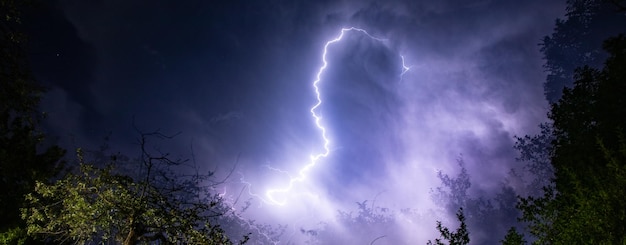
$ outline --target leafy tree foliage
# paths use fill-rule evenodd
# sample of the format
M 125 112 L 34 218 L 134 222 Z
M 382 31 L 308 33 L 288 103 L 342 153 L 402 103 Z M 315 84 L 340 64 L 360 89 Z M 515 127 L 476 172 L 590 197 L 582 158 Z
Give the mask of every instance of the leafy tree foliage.
M 501 241 L 501 244 L 506 245 L 523 245 L 528 243 L 525 240 L 523 235 L 519 234 L 515 228 L 516 227 L 511 227 L 508 231 L 504 239 L 504 240 Z
M 435 202 L 444 204 L 446 209 L 452 213 L 459 209 L 467 206 L 466 203 L 470 199 L 467 192 L 471 186 L 470 177 L 465 166 L 463 159 L 458 159 L 457 162 L 461 171 L 455 178 L 441 172 L 440 170 L 437 174 L 443 185 L 430 192 Z
M 566 19 L 557 19 L 553 34 L 544 38 L 540 45 L 546 61 L 545 66 L 548 72 L 547 78 L 544 88 L 546 97 L 550 103 L 557 102 L 562 95 L 562 88 L 571 87 L 575 68 L 587 65 L 596 68 L 601 67 L 606 55 L 601 48 L 603 40 L 611 36 L 626 31 L 626 15 L 620 12 L 620 6 L 624 5 L 618 1 L 596 0 L 567 0 Z
M 443 185 L 431 191 L 432 199 L 441 206 L 446 214 L 453 215 L 462 207 L 467 226 L 472 232 L 472 240 L 474 244 L 494 244 L 498 242 L 501 237 L 505 235 L 507 231 L 504 227 L 514 226 L 518 225 L 516 218 L 520 216 L 520 211 L 515 208 L 517 200 L 517 195 L 514 189 L 505 183 L 503 183 L 500 191 L 493 198 L 477 197 L 470 196 L 468 192 L 471 185 L 471 180 L 463 159 L 458 160 L 460 171 L 456 176 L 450 176 L 441 172 L 437 174 Z M 492 224 L 500 224 L 496 228 Z
M 27 236 L 26 231 L 24 228 L 18 226 L 10 229 L 6 232 L 0 233 L 0 244 L 12 244 L 10 245 L 17 244 L 31 244 L 36 243 L 33 241 Z
M 37 111 L 40 100 L 40 95 L 45 91 L 35 81 L 28 67 L 25 51 L 25 37 L 19 30 L 22 12 L 26 1 L 0 0 L 0 162 L 0 224 L 0 233 L 9 232 L 0 236 L 7 238 L 23 233 L 19 229 L 23 224 L 19 215 L 19 209 L 24 203 L 24 195 L 32 191 L 36 181 L 45 181 L 57 172 L 61 158 L 65 151 L 55 145 L 44 150 L 41 144 L 44 136 L 38 129 L 38 124 L 43 115 Z
M 554 186 L 546 186 L 544 196 L 524 198 L 520 200 L 519 207 L 523 212 L 523 221 L 530 222 L 530 231 L 537 239 L 537 244 L 595 244 L 600 243 L 621 244 L 626 243 L 626 204 L 622 201 L 626 199 L 626 131 L 626 100 L 624 96 L 626 90 L 626 37 L 621 35 L 605 41 L 604 48 L 610 55 L 602 70 L 586 67 L 576 69 L 574 87 L 564 89 L 562 98 L 552 106 L 549 118 L 553 121 L 552 142 L 549 154 L 555 173 Z
M 356 202 L 357 208 L 356 212 L 350 211 L 338 211 L 337 218 L 339 228 L 335 226 L 327 225 L 319 229 L 310 229 L 300 228 L 301 233 L 309 237 L 308 243 L 313 244 L 331 244 L 335 243 L 342 244 L 356 243 L 365 244 L 375 244 L 379 243 L 386 244 L 393 244 L 402 243 L 400 231 L 400 226 L 394 212 L 388 208 L 381 207 L 376 205 L 375 200 L 371 201 L 366 200 L 361 202 Z M 347 238 L 345 234 L 351 234 Z
M 527 135 L 523 137 L 516 137 L 517 141 L 515 143 L 514 148 L 517 149 L 520 155 L 517 159 L 518 161 L 525 162 L 524 169 L 531 175 L 528 186 L 526 186 L 527 191 L 526 195 L 540 195 L 544 193 L 536 192 L 541 189 L 552 184 L 551 181 L 554 177 L 554 170 L 551 164 L 551 160 L 550 153 L 552 149 L 552 141 L 554 140 L 553 127 L 550 123 L 540 123 L 541 132 L 539 135 L 531 136 Z
M 435 239 L 435 245 L 446 245 L 442 241 L 442 239 L 448 242 L 449 245 L 466 245 L 470 243 L 469 233 L 466 226 L 465 221 L 465 217 L 463 212 L 463 208 L 459 208 L 458 212 L 457 212 L 456 216 L 460 224 L 456 231 L 453 232 L 449 230 L 449 228 L 443 226 L 439 220 L 437 223 L 437 230 L 440 232 L 441 238 Z M 432 241 L 429 240 L 427 244 L 432 245 Z
M 114 241 L 125 244 L 150 243 L 221 244 L 233 244 L 217 222 L 217 218 L 226 214 L 229 209 L 218 196 L 208 193 L 208 188 L 202 185 L 211 179 L 211 173 L 206 175 L 195 173 L 189 175 L 175 174 L 169 167 L 183 168 L 187 161 L 171 160 L 170 155 L 148 150 L 146 143 L 147 137 L 166 137 L 159 132 L 148 134 L 142 134 L 140 142 L 142 154 L 133 172 L 139 172 L 137 176 L 122 173 L 117 169 L 122 163 L 131 164 L 124 156 L 112 155 L 105 167 L 99 167 L 85 160 L 82 151 L 77 151 L 80 169 L 51 184 L 37 181 L 35 191 L 27 196 L 30 206 L 22 210 L 22 216 L 27 221 L 29 234 L 64 243 L 68 242 L 81 243 Z M 247 235 L 239 243 L 247 242 Z

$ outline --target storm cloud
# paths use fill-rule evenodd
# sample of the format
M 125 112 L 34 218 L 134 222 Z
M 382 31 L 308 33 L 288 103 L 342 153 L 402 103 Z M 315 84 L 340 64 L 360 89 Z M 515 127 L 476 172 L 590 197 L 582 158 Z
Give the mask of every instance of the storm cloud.
M 171 145 L 171 151 L 185 155 L 193 144 L 195 159 L 207 169 L 218 168 L 223 175 L 236 164 L 236 170 L 221 191 L 228 200 L 250 200 L 252 205 L 244 214 L 261 222 L 289 225 L 285 239 L 299 244 L 309 238 L 298 229 L 321 229 L 320 222 L 332 225 L 338 210 L 354 210 L 356 202 L 375 199 L 376 205 L 394 210 L 411 209 L 423 213 L 439 213 L 418 223 L 407 217 L 392 241 L 424 241 L 437 237 L 434 220 L 449 219 L 431 199 L 431 189 L 441 185 L 437 171 L 455 176 L 459 171 L 457 160 L 462 158 L 472 182 L 470 194 L 490 198 L 501 189 L 512 168 L 519 168 L 513 144 L 516 136 L 537 133 L 548 108 L 542 90 L 545 79 L 538 44 L 541 38 L 551 32 L 555 19 L 562 16 L 565 2 L 561 1 L 327 1 L 269 1 L 265 2 L 233 1 L 218 3 L 211 1 L 86 1 L 58 0 L 48 10 L 59 23 L 33 24 L 35 28 L 64 29 L 54 38 L 74 41 L 36 47 L 45 51 L 41 57 L 34 59 L 36 75 L 52 89 L 44 99 L 43 109 L 49 112 L 48 124 L 59 137 L 74 135 L 73 145 L 96 145 L 111 131 L 111 145 L 130 152 L 135 134 L 132 123 L 145 130 L 159 129 L 170 132 L 181 132 Z M 380 41 L 358 32 L 347 32 L 342 40 L 329 46 L 328 67 L 321 76 L 320 86 L 323 103 L 319 109 L 330 140 L 330 155 L 320 160 L 290 192 L 280 197 L 288 202 L 283 206 L 268 204 L 265 190 L 286 185 L 314 155 L 323 151 L 323 139 L 309 111 L 316 101 L 312 84 L 321 65 L 324 45 L 348 27 L 362 28 Z M 350 234 L 341 234 L 351 241 L 368 242 L 377 237 L 354 237 Z M 411 68 L 403 74 L 402 61 Z

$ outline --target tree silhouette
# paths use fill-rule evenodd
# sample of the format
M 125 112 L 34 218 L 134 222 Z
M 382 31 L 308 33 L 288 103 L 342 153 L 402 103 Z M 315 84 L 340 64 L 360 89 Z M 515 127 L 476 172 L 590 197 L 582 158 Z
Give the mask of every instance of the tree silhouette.
M 439 220 L 437 223 L 437 230 L 440 232 L 441 238 L 435 239 L 435 245 L 445 245 L 442 240 L 448 241 L 448 245 L 466 245 L 470 243 L 469 233 L 466 226 L 465 221 L 465 217 L 463 212 L 463 208 L 459 208 L 456 214 L 456 216 L 460 224 L 456 231 L 452 232 L 448 228 L 443 226 Z M 429 240 L 427 244 L 432 245 L 432 241 Z
M 524 238 L 523 235 L 519 234 L 515 228 L 516 227 L 511 227 L 507 233 L 505 237 L 501 242 L 504 245 L 523 245 L 527 243 Z
M 554 31 L 550 36 L 545 36 L 540 45 L 546 62 L 544 66 L 548 73 L 544 88 L 546 99 L 551 103 L 557 102 L 562 95 L 563 88 L 573 86 L 574 69 L 587 65 L 594 68 L 602 67 L 602 62 L 608 55 L 602 51 L 602 42 L 609 37 L 626 31 L 626 16 L 618 10 L 621 3 L 616 1 L 598 0 L 567 0 L 566 19 L 557 19 Z
M 154 243 L 216 244 L 233 244 L 218 223 L 219 217 L 227 215 L 230 209 L 218 195 L 208 192 L 211 186 L 221 184 L 222 181 L 212 181 L 212 173 L 202 174 L 195 172 L 191 174 L 180 174 L 170 169 L 175 166 L 178 171 L 186 166 L 191 167 L 186 160 L 172 159 L 170 155 L 148 147 L 147 140 L 151 138 L 170 138 L 158 132 L 142 133 L 139 141 L 141 156 L 136 162 L 120 155 L 111 155 L 103 168 L 85 160 L 83 152 L 79 149 L 77 153 L 80 169 L 51 184 L 38 182 L 34 192 L 27 196 L 30 205 L 22 211 L 23 218 L 28 222 L 28 234 L 63 243 L 69 242 L 80 243 L 115 241 L 127 245 L 143 242 Z M 119 166 L 132 167 L 121 172 Z M 245 243 L 248 239 L 247 234 L 239 243 Z M 130 175 L 123 172 L 140 173 L 136 175 Z
M 11 241 L 18 239 L 23 239 L 24 225 L 19 215 L 19 210 L 24 204 L 24 195 L 32 191 L 36 181 L 45 181 L 57 173 L 61 165 L 60 159 L 64 154 L 64 150 L 56 146 L 45 147 L 41 144 L 45 136 L 39 129 L 38 125 L 43 116 L 38 110 L 41 94 L 45 91 L 35 80 L 30 72 L 25 52 L 25 36 L 20 30 L 22 12 L 25 8 L 25 1 L 0 0 L 0 55 L 0 217 L 0 239 Z
M 443 185 L 431 191 L 431 195 L 434 201 L 443 208 L 444 212 L 449 215 L 458 214 L 458 210 L 462 207 L 464 215 L 465 223 L 472 231 L 472 239 L 475 244 L 493 244 L 498 242 L 507 232 L 503 227 L 518 226 L 516 218 L 520 215 L 520 211 L 515 208 L 517 201 L 517 195 L 514 189 L 503 182 L 500 191 L 492 198 L 486 198 L 482 196 L 474 197 L 469 195 L 468 191 L 471 186 L 471 177 L 467 171 L 464 159 L 457 159 L 460 171 L 457 175 L 452 177 L 441 172 L 437 174 Z M 493 224 L 499 224 L 496 228 Z
M 623 96 L 626 92 L 626 37 L 621 35 L 605 41 L 604 48 L 610 55 L 602 70 L 586 67 L 576 69 L 574 87 L 564 89 L 562 98 L 552 106 L 549 117 L 553 122 L 552 141 L 549 156 L 555 172 L 554 185 L 545 187 L 543 196 L 522 198 L 518 206 L 523 212 L 522 221 L 530 222 L 530 232 L 538 239 L 537 243 L 581 244 L 602 243 L 622 244 L 626 241 L 626 229 L 623 225 L 626 220 L 626 205 L 623 201 L 626 197 L 626 120 L 626 101 Z

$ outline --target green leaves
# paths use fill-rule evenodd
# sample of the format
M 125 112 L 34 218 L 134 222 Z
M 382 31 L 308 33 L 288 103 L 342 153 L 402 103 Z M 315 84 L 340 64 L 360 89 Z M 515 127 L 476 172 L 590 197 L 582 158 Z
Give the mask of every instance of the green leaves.
M 104 242 L 113 240 L 125 244 L 134 244 L 141 241 L 153 242 L 207 244 L 230 244 L 230 240 L 224 235 L 224 231 L 214 224 L 216 212 L 218 216 L 223 205 L 220 199 L 207 193 L 201 192 L 193 184 L 197 182 L 188 180 L 189 176 L 181 176 L 168 171 L 168 163 L 176 164 L 174 161 L 152 161 L 156 159 L 163 160 L 168 157 L 164 155 L 153 156 L 144 151 L 144 158 L 133 164 L 139 169 L 131 172 L 141 172 L 147 175 L 134 177 L 120 173 L 115 169 L 119 164 L 116 160 L 125 158 L 111 157 L 104 167 L 99 167 L 92 163 L 86 162 L 82 150 L 78 149 L 79 171 L 68 174 L 63 178 L 51 184 L 38 182 L 34 192 L 26 196 L 30 207 L 22 209 L 22 216 L 28 224 L 28 234 L 53 239 L 60 242 L 71 241 L 77 243 Z M 200 180 L 202 176 L 190 176 Z M 152 171 L 141 171 L 143 167 Z M 125 166 L 134 163 L 130 160 Z
M 549 151 L 550 161 L 555 171 L 554 185 L 546 188 L 542 197 L 521 198 L 518 206 L 523 212 L 522 220 L 529 223 L 530 232 L 537 238 L 536 244 L 621 244 L 626 242 L 626 210 L 626 170 L 626 145 L 624 140 L 626 133 L 626 101 L 623 96 L 626 92 L 626 37 L 619 36 L 605 41 L 605 49 L 611 53 L 602 70 L 586 67 L 576 70 L 575 85 L 572 89 L 565 89 L 562 98 L 552 106 L 549 116 L 553 121 L 552 142 Z
M 508 231 L 505 237 L 501 242 L 504 245 L 524 245 L 528 243 L 525 240 L 523 235 L 519 234 L 515 228 L 516 227 L 511 227 Z

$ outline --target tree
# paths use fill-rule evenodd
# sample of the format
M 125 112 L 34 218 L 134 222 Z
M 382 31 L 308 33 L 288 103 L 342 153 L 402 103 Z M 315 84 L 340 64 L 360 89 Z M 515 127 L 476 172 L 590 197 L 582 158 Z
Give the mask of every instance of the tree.
M 434 201 L 443 205 L 450 215 L 460 208 L 467 207 L 467 203 L 470 198 L 467 192 L 471 186 L 470 177 L 465 166 L 465 161 L 461 157 L 457 161 L 461 171 L 455 178 L 443 173 L 440 171 L 436 174 L 444 186 L 438 187 L 430 193 Z
M 488 198 L 481 196 L 474 197 L 469 194 L 469 189 L 471 186 L 471 177 L 467 171 L 464 159 L 457 159 L 460 171 L 456 176 L 450 176 L 441 172 L 437 173 L 442 185 L 430 191 L 433 201 L 443 208 L 444 214 L 453 215 L 458 212 L 459 208 L 463 208 L 465 223 L 468 228 L 472 230 L 472 240 L 474 244 L 493 244 L 498 243 L 501 237 L 505 236 L 507 231 L 505 227 L 518 226 L 517 219 L 520 215 L 520 211 L 515 208 L 517 200 L 516 189 L 506 183 L 501 183 L 501 189 L 495 196 Z M 493 224 L 499 224 L 495 228 Z
M 602 70 L 589 67 L 578 68 L 575 72 L 574 87 L 564 89 L 562 98 L 552 106 L 549 117 L 553 122 L 552 141 L 549 154 L 551 164 L 554 169 L 554 185 L 545 187 L 543 196 L 522 198 L 518 206 L 523 212 L 522 221 L 529 222 L 530 231 L 537 239 L 537 244 L 592 244 L 601 243 L 622 244 L 626 242 L 626 228 L 623 224 L 626 220 L 626 188 L 626 120 L 626 100 L 623 96 L 626 92 L 626 37 L 621 35 L 605 41 L 604 48 L 610 54 Z
M 40 132 L 38 125 L 43 116 L 38 110 L 40 97 L 44 90 L 34 79 L 28 67 L 25 51 L 25 37 L 19 30 L 21 19 L 21 12 L 25 7 L 25 1 L 5 0 L 0 0 L 0 54 L 0 215 L 0 236 L 8 239 L 12 237 L 19 240 L 16 235 L 23 234 L 22 228 L 24 224 L 19 215 L 19 208 L 24 205 L 24 195 L 32 191 L 36 181 L 45 181 L 60 170 L 60 159 L 64 154 L 64 150 L 56 146 L 46 148 L 42 146 L 44 135 Z
M 28 234 L 63 243 L 70 242 L 79 243 L 115 241 L 127 245 L 147 242 L 197 244 L 233 244 L 222 229 L 217 223 L 217 218 L 226 214 L 230 209 L 219 196 L 208 192 L 209 187 L 203 184 L 215 185 L 222 182 L 211 181 L 212 173 L 206 174 L 178 174 L 169 168 L 176 167 L 178 171 L 188 163 L 184 160 L 172 160 L 168 154 L 161 153 L 158 149 L 150 150 L 147 145 L 148 137 L 169 138 L 158 132 L 142 134 L 139 143 L 141 150 L 141 156 L 134 166 L 132 160 L 120 155 L 112 155 L 103 168 L 85 160 L 83 152 L 79 149 L 77 153 L 80 169 L 51 184 L 38 181 L 34 192 L 28 195 L 29 207 L 22 210 L 22 216 L 28 224 Z M 126 173 L 140 173 L 135 176 L 121 173 L 119 166 L 132 166 L 130 170 L 122 170 Z M 239 243 L 244 243 L 249 239 L 246 235 Z
M 505 237 L 501 242 L 504 245 L 525 245 L 527 242 L 525 240 L 523 235 L 519 234 L 515 228 L 516 227 L 511 227 L 508 231 Z
M 554 31 L 550 36 L 545 36 L 540 45 L 546 62 L 544 66 L 548 73 L 544 88 L 546 99 L 551 103 L 557 102 L 562 95 L 563 87 L 572 87 L 574 69 L 586 65 L 595 68 L 602 67 L 602 62 L 608 55 L 602 51 L 602 42 L 607 38 L 622 32 L 626 31 L 626 16 L 620 10 L 623 3 L 613 0 L 567 0 L 566 18 L 556 20 Z
M 375 244 L 379 243 L 390 244 L 397 244 L 403 242 L 401 235 L 401 226 L 398 222 L 396 213 L 389 208 L 383 207 L 376 205 L 376 197 L 372 200 L 365 200 L 361 202 L 356 202 L 357 207 L 357 211 L 346 211 L 338 210 L 336 218 L 337 223 L 333 224 L 323 224 L 321 228 L 315 229 L 301 228 L 300 231 L 303 235 L 310 237 L 308 243 L 313 244 L 347 244 L 351 243 L 364 244 Z
M 437 222 L 437 229 L 440 233 L 442 239 L 440 238 L 435 239 L 435 245 L 445 245 L 441 239 L 448 241 L 448 245 L 466 245 L 470 243 L 469 233 L 466 226 L 465 221 L 465 217 L 463 212 L 463 208 L 459 208 L 456 215 L 457 218 L 460 223 L 459 226 L 455 232 L 451 232 L 448 227 L 444 227 L 440 221 Z M 427 244 L 432 245 L 432 241 L 429 240 Z
M 526 187 L 530 195 L 542 195 L 538 191 L 542 190 L 543 187 L 551 185 L 551 181 L 554 177 L 554 171 L 551 164 L 551 158 L 550 153 L 552 149 L 552 142 L 554 139 L 552 129 L 553 131 L 553 126 L 548 123 L 543 123 L 538 126 L 542 129 L 539 135 L 532 136 L 527 135 L 523 137 L 516 137 L 516 141 L 514 147 L 520 154 L 517 160 L 526 163 L 523 168 L 531 175 L 531 179 Z

